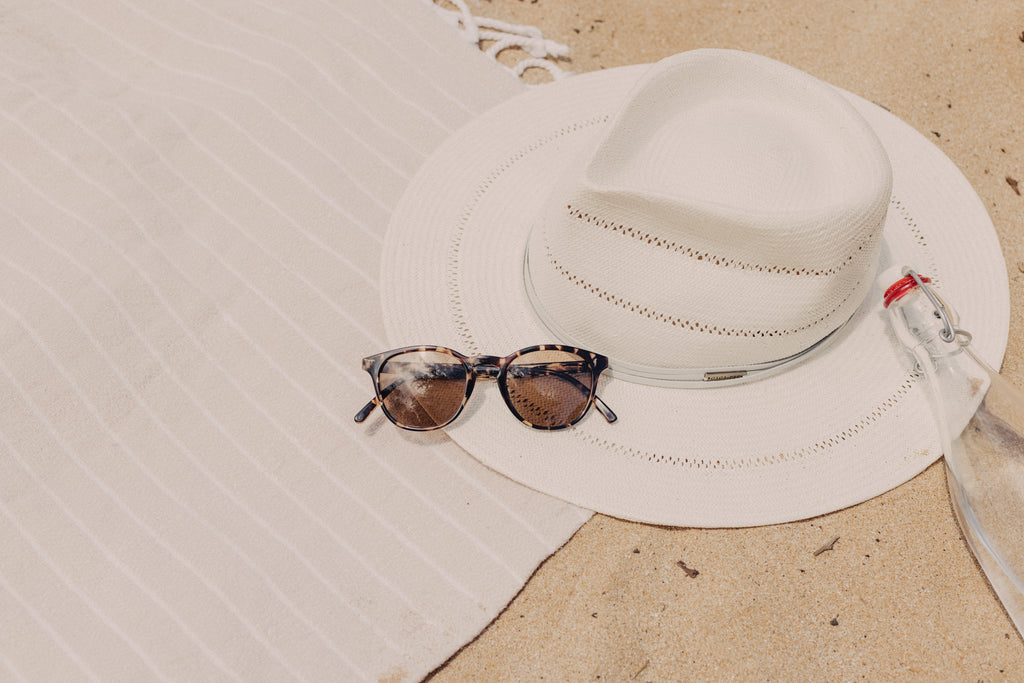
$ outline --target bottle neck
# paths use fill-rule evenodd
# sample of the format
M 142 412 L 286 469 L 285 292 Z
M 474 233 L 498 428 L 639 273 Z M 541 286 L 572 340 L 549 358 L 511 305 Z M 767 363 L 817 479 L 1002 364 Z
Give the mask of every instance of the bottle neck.
M 887 299 L 887 309 L 895 334 L 915 359 L 918 371 L 926 380 L 930 387 L 934 413 L 939 431 L 944 453 L 949 453 L 953 439 L 958 435 L 984 398 L 990 382 L 985 366 L 978 361 L 964 344 L 970 335 L 962 337 L 955 331 L 956 314 L 945 302 L 940 303 L 947 318 L 936 310 L 936 301 L 917 285 L 905 288 L 898 297 Z
M 892 318 L 893 328 L 903 344 L 909 349 L 921 348 L 932 358 L 943 358 L 958 354 L 962 351 L 962 347 L 955 337 L 952 341 L 946 341 L 942 334 L 946 329 L 946 324 L 932 302 L 920 288 L 915 286 L 902 293 L 899 297 L 889 302 L 887 310 Z

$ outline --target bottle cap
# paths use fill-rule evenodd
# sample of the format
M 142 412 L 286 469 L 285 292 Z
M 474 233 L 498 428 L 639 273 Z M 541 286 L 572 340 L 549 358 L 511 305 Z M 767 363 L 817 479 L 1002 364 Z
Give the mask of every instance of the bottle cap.
M 918 286 L 918 282 L 910 275 L 904 275 L 893 281 L 894 276 L 895 277 L 902 272 L 897 268 L 886 270 L 879 279 L 879 285 L 886 286 L 882 283 L 891 283 L 885 290 L 883 297 L 883 304 L 886 309 L 890 304 L 898 300 L 910 291 Z M 923 276 L 919 276 L 921 281 L 925 283 L 931 283 L 930 278 Z

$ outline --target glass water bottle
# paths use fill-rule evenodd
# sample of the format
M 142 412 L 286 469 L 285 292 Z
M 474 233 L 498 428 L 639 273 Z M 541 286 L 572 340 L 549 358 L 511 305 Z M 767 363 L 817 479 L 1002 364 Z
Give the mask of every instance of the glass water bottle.
M 957 328 L 956 313 L 934 292 L 929 279 L 904 268 L 903 276 L 886 290 L 884 300 L 894 332 L 916 360 L 916 368 L 928 384 L 932 407 L 939 428 L 952 504 L 965 537 L 1020 634 L 1024 637 L 1024 394 L 976 356 L 970 346 L 971 334 Z

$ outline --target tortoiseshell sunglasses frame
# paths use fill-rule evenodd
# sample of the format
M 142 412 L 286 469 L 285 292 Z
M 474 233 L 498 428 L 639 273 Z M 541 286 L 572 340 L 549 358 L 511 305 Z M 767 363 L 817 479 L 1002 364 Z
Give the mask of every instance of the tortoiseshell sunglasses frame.
M 524 424 L 537 430 L 552 431 L 565 429 L 580 421 L 594 406 L 609 423 L 616 421 L 617 416 L 597 394 L 598 379 L 610 362 L 607 357 L 588 350 L 557 344 L 541 344 L 520 349 L 505 357 L 484 355 L 468 356 L 447 347 L 439 346 L 411 346 L 385 351 L 362 359 L 362 367 L 371 377 L 376 395 L 353 418 L 358 423 L 362 423 L 378 405 L 390 421 L 400 428 L 412 431 L 431 431 L 445 427 L 459 417 L 468 401 L 478 377 L 496 379 L 505 404 L 516 418 Z M 466 369 L 467 375 L 465 392 L 460 406 L 451 418 L 441 424 L 424 427 L 403 425 L 394 418 L 386 408 L 379 378 L 380 371 L 387 361 L 402 354 L 412 352 L 437 352 L 449 355 L 459 360 Z M 535 424 L 525 419 L 515 408 L 507 387 L 507 374 L 510 364 L 520 357 L 530 353 L 550 350 L 564 351 L 579 356 L 587 365 L 592 377 L 592 383 L 589 389 L 586 406 L 574 420 L 563 425 L 547 426 Z

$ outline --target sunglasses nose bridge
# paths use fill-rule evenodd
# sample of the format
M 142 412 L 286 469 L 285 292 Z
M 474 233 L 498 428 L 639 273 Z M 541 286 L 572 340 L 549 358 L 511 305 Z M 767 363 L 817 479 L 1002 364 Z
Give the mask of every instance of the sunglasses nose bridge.
M 496 379 L 501 371 L 501 358 L 494 356 L 476 356 L 469 359 L 469 363 L 476 377 Z

